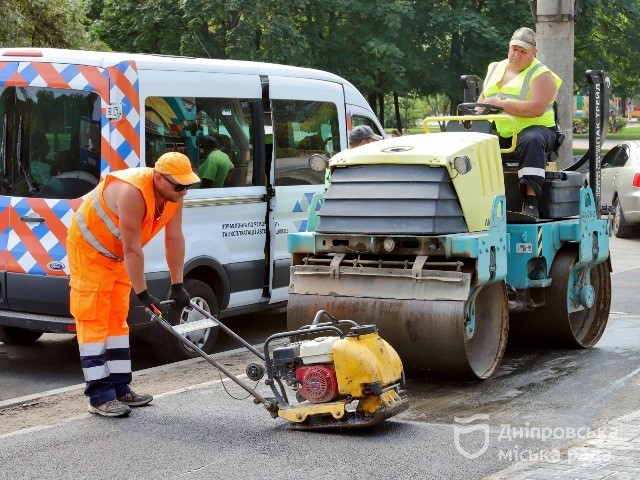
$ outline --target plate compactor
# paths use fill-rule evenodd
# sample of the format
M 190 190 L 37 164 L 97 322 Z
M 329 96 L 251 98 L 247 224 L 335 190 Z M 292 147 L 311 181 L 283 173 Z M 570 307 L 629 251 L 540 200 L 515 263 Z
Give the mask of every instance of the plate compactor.
M 378 333 L 375 325 L 360 325 L 351 320 L 338 320 L 322 309 L 317 312 L 312 323 L 295 330 L 272 335 L 265 341 L 263 354 L 201 307 L 192 301 L 190 307 L 203 315 L 204 319 L 172 326 L 162 316 L 161 312 L 146 309 L 153 321 L 202 357 L 253 397 L 256 404 L 262 404 L 273 418 L 279 417 L 289 421 L 293 430 L 336 429 L 373 426 L 405 410 L 408 406 L 407 400 L 399 395 L 404 382 L 403 366 L 398 354 Z M 249 380 L 258 382 L 266 375 L 265 384 L 271 388 L 274 397 L 264 397 L 244 380 L 235 375 L 185 337 L 189 332 L 218 326 L 257 356 L 263 363 L 250 363 L 245 370 Z M 285 384 L 296 397 L 295 403 L 289 400 Z M 289 338 L 287 343 L 273 342 Z M 328 321 L 320 322 L 323 317 Z

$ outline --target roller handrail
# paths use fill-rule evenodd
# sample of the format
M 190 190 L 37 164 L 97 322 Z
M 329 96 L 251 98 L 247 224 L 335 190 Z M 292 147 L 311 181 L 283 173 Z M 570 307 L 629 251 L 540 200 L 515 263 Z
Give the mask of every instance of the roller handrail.
M 494 121 L 497 119 L 508 120 L 513 123 L 513 132 L 511 146 L 505 149 L 500 149 L 501 153 L 510 153 L 514 151 L 516 147 L 518 126 L 515 118 L 510 115 L 504 114 L 494 114 L 492 115 L 468 115 L 446 116 L 435 116 L 427 117 L 423 120 L 422 125 L 425 133 L 429 133 L 428 126 L 428 122 L 435 121 L 441 122 L 456 121 L 476 121 L 480 120 L 485 121 Z

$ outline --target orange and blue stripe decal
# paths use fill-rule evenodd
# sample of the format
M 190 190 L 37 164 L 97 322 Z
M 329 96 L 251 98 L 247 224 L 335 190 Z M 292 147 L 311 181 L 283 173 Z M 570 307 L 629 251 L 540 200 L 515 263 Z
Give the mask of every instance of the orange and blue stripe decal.
M 0 62 L 0 86 L 28 86 L 90 91 L 96 92 L 101 99 L 101 177 L 112 171 L 140 165 L 140 148 L 141 129 L 139 84 L 135 62 L 123 62 L 105 69 L 97 67 L 67 64 L 28 62 Z M 81 199 L 64 200 L 0 196 L 0 267 L 10 272 L 55 276 L 68 276 L 66 244 L 67 231 L 74 213 L 81 203 Z M 107 105 L 117 103 L 122 105 L 122 119 L 115 122 L 109 121 L 106 116 Z M 21 216 L 37 216 L 46 220 L 40 223 L 25 222 L 20 220 Z

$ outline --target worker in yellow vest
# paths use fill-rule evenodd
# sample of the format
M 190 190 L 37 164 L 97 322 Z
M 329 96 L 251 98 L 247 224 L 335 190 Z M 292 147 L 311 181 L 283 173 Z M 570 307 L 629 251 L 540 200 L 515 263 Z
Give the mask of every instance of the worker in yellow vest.
M 539 218 L 538 203 L 545 177 L 546 153 L 552 150 L 557 138 L 557 129 L 553 107 L 561 82 L 560 78 L 548 68 L 536 59 L 536 33 L 529 28 L 523 27 L 515 31 L 509 43 L 508 58 L 500 62 L 496 62 L 489 65 L 482 92 L 477 102 L 489 103 L 502 108 L 504 112 L 513 116 L 518 124 L 517 143 L 515 153 L 519 163 L 520 188 L 524 198 L 522 213 Z M 513 129 L 512 122 L 496 120 L 496 128 L 500 137 L 500 144 L 504 148 L 511 144 Z
M 164 227 L 166 257 L 171 280 L 170 299 L 174 300 L 173 308 L 185 308 L 191 301 L 183 285 L 183 275 L 185 244 L 182 228 L 182 213 L 183 199 L 189 187 L 201 179 L 193 172 L 189 158 L 179 152 L 169 152 L 160 157 L 153 168 L 131 168 L 110 173 L 84 200 L 73 218 L 68 232 L 67 245 L 70 274 L 70 310 L 75 319 L 82 367 L 86 382 L 85 395 L 89 397 L 89 412 L 103 416 L 112 417 L 129 415 L 132 407 L 147 405 L 154 397 L 133 392 L 129 386 L 132 379 L 127 319 L 130 293 L 133 289 L 141 303 L 152 310 L 160 310 L 160 301 L 148 292 L 144 272 L 143 247 Z

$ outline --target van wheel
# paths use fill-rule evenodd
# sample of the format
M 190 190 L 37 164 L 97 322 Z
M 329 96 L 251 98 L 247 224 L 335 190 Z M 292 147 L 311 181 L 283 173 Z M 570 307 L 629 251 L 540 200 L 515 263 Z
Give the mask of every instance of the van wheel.
M 159 343 L 154 342 L 153 347 L 158 359 L 165 363 L 169 363 L 191 358 L 195 358 L 200 355 L 167 333 L 163 332 L 163 341 Z M 204 282 L 193 279 L 186 279 L 183 285 L 193 301 L 204 310 L 212 314 L 217 318 L 219 314 L 219 303 L 212 289 Z M 217 338 L 219 327 L 214 327 L 204 330 L 199 330 L 187 333 L 186 338 L 207 353 L 211 353 Z M 168 316 L 169 323 L 175 325 L 202 320 L 204 315 L 190 308 L 186 308 L 182 310 L 170 310 Z
M 5 326 L 0 326 L 0 341 L 8 345 L 29 345 L 35 343 L 43 334 L 43 332 L 23 329 L 24 328 Z

